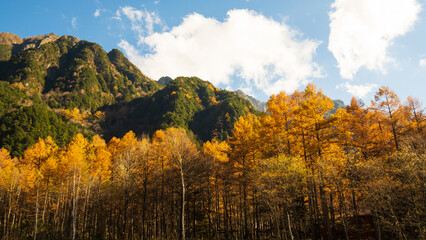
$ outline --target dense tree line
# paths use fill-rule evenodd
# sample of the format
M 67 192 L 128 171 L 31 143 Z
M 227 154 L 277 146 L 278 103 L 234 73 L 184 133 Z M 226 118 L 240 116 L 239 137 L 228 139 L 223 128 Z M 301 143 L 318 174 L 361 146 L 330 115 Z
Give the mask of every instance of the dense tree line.
M 425 118 L 423 109 L 417 99 L 409 97 L 403 105 L 397 95 L 386 87 L 380 88 L 369 107 L 354 98 L 350 105 L 331 114 L 333 102 L 312 84 L 303 91 L 297 91 L 290 95 L 281 93 L 270 98 L 266 115 L 257 116 L 250 113 L 236 121 L 232 134 L 226 141 L 212 140 L 201 144 L 196 142 L 195 137 L 180 128 L 169 128 L 155 132 L 152 137 L 145 136 L 138 139 L 132 131 L 120 138 L 113 138 L 107 143 L 97 135 L 89 140 L 79 133 L 64 147 L 58 147 L 51 137 L 42 139 L 24 151 L 22 157 L 12 158 L 6 149 L 0 149 L 0 234 L 3 239 L 33 238 L 38 239 L 276 239 L 426 239 L 426 207 Z
M 152 95 L 141 98 L 137 98 L 132 101 L 103 107 L 98 110 L 105 112 L 105 118 L 101 125 L 103 129 L 104 137 L 108 139 L 117 136 L 122 136 L 130 130 L 139 135 L 144 133 L 152 135 L 157 129 L 165 129 L 170 127 L 181 128 L 191 131 L 203 142 L 216 138 L 219 140 L 226 140 L 228 136 L 232 133 L 233 126 L 240 116 L 244 116 L 249 112 L 255 114 L 260 114 L 251 105 L 248 101 L 238 96 L 233 92 L 216 88 L 210 82 L 202 80 L 196 77 L 179 77 L 171 81 L 163 88 Z

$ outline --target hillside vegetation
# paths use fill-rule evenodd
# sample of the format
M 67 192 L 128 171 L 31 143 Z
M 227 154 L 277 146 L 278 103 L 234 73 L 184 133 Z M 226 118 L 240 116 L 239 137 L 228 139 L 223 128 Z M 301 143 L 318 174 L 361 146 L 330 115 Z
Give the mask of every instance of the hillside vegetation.
M 7 150 L 0 147 L 0 236 L 4 239 L 230 239 L 379 239 L 425 239 L 426 204 L 424 179 L 426 175 L 426 119 L 423 108 L 415 98 L 410 97 L 402 104 L 397 95 L 387 87 L 380 88 L 369 107 L 354 98 L 348 107 L 329 113 L 335 103 L 310 83 L 304 91 L 297 91 L 290 95 L 283 92 L 270 97 L 266 114 L 257 115 L 249 113 L 237 119 L 229 137 L 223 141 L 215 139 L 200 144 L 185 128 L 192 127 L 185 119 L 195 112 L 212 111 L 222 104 L 237 103 L 234 93 L 219 91 L 206 82 L 195 78 L 177 78 L 164 89 L 145 99 L 150 105 L 131 102 L 135 107 L 165 104 L 165 110 L 157 110 L 167 128 L 155 131 L 154 135 L 138 138 L 132 130 L 120 138 L 114 137 L 107 141 L 98 135 L 88 138 L 79 133 L 62 148 L 49 136 L 24 149 L 22 157 L 12 158 Z M 54 118 L 47 115 L 42 120 L 54 122 Z M 169 114 L 160 115 L 168 109 L 173 111 Z M 201 99 L 191 100 L 196 95 Z M 172 123 L 181 127 L 170 127 Z
M 203 141 L 209 140 L 214 137 L 222 140 L 226 139 L 231 132 L 234 124 L 240 116 L 243 116 L 250 112 L 257 113 L 250 104 L 249 102 L 239 97 L 233 92 L 228 91 L 215 88 L 212 84 L 195 77 L 179 77 L 172 81 L 164 88 L 158 91 L 151 96 L 143 98 L 136 99 L 130 102 L 106 107 L 103 111 L 105 111 L 107 120 L 103 126 L 108 136 L 122 135 L 131 129 L 138 134 L 144 133 L 152 133 L 157 129 L 164 129 L 170 127 L 180 127 L 193 132 Z M 121 114 L 124 112 L 128 113 L 125 115 Z
M 340 100 L 332 100 L 313 84 L 308 84 L 303 91 L 272 95 L 266 104 L 265 112 L 256 111 L 250 100 L 260 107 L 265 105 L 244 94 L 218 89 L 209 82 L 193 77 L 161 78 L 160 84 L 148 78 L 118 50 L 105 51 L 97 44 L 67 36 L 60 37 L 52 34 L 21 39 L 15 35 L 0 34 L 0 66 L 0 239 L 7 239 L 258 239 L 355 240 L 368 239 L 426 239 L 426 116 L 419 100 L 411 96 L 402 102 L 394 91 L 384 86 L 379 88 L 369 105 L 353 97 L 348 107 Z
M 155 130 L 175 126 L 194 132 L 201 140 L 209 140 L 213 138 L 224 139 L 231 133 L 234 123 L 239 117 L 249 112 L 255 112 L 250 103 L 231 92 L 218 89 L 208 82 L 197 78 L 178 78 L 165 87 L 148 78 L 118 50 L 114 49 L 108 53 L 98 44 L 80 40 L 71 36 L 61 37 L 51 34 L 22 39 L 12 34 L 0 33 L 0 46 L 4 48 L 0 62 L 0 124 L 0 146 L 6 147 L 14 157 L 22 154 L 23 149 L 35 143 L 38 138 L 44 138 L 49 135 L 61 146 L 69 141 L 78 132 L 83 132 L 87 138 L 99 133 L 109 139 L 115 136 L 121 136 L 131 129 L 139 135 L 152 134 Z M 22 126 L 15 127 L 14 123 L 20 125 L 23 119 L 32 119 L 24 131 Z M 49 117 L 49 121 L 39 116 L 31 116 L 38 112 Z M 47 124 L 52 127 L 40 127 Z

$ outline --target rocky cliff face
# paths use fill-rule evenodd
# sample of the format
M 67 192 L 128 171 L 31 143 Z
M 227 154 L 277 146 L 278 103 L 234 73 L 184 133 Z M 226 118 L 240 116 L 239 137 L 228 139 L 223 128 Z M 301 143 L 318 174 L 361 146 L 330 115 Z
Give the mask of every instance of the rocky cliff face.
M 4 33 L 0 33 L 0 62 L 9 60 L 12 54 L 12 50 L 14 45 L 18 45 L 22 44 L 23 40 L 17 35 L 10 33 L 2 32 Z
M 242 91 L 237 89 L 236 94 L 242 98 L 247 100 L 252 104 L 255 109 L 262 112 L 266 112 L 267 106 L 267 104 L 258 100 L 253 97 L 246 94 Z
M 3 33 L 0 33 L 0 44 L 5 45 L 9 45 L 11 46 L 15 44 L 20 44 L 24 41 L 18 35 L 10 33 L 5 32 L 1 32 Z
M 159 84 L 164 86 L 169 85 L 167 84 L 173 80 L 173 79 L 167 76 L 163 76 L 165 77 L 161 77 L 157 82 Z
M 23 39 L 23 43 L 21 45 L 21 51 L 25 50 L 29 48 L 37 48 L 44 44 L 58 40 L 61 36 L 56 35 L 52 33 L 48 33 L 50 34 L 36 36 L 32 37 L 27 37 Z M 65 35 L 67 36 L 63 36 L 72 42 L 75 43 L 79 42 L 79 40 L 77 37 Z
M 44 35 L 35 36 L 31 37 L 27 37 L 23 39 L 17 35 L 10 33 L 4 32 L 0 34 L 0 61 L 5 61 L 9 60 L 11 56 L 30 48 L 38 48 L 43 45 L 47 43 L 54 42 L 60 38 L 61 36 L 56 35 L 51 33 Z M 79 38 L 72 36 L 63 36 L 66 38 L 75 44 L 75 43 L 79 42 Z
M 51 42 L 53 42 L 60 38 L 60 36 L 58 36 L 52 33 L 45 35 L 41 35 L 32 37 L 28 37 L 23 39 L 23 43 L 21 45 L 21 49 L 22 51 L 30 48 L 37 48 L 44 44 Z

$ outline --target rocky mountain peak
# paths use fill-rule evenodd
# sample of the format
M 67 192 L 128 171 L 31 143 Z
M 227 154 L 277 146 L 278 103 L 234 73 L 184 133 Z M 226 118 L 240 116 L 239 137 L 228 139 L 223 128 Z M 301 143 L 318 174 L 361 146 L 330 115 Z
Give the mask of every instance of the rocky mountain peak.
M 253 97 L 246 94 L 242 91 L 241 90 L 237 90 L 235 93 L 242 98 L 247 100 L 252 104 L 255 109 L 262 112 L 266 112 L 267 106 L 268 105 L 264 102 L 262 102 Z
M 56 35 L 52 33 L 51 33 L 44 35 L 40 35 L 31 37 L 27 37 L 23 39 L 23 43 L 21 45 L 21 51 L 25 50 L 29 48 L 37 48 L 44 44 L 58 40 L 61 36 Z M 69 40 L 75 43 L 76 43 L 80 40 L 76 37 L 67 35 L 63 37 L 65 37 Z
M 165 86 L 170 82 L 173 80 L 173 79 L 167 76 L 163 76 L 165 77 L 161 77 L 157 82 L 158 83 L 164 86 Z
M 24 38 L 24 39 L 20 38 L 18 35 L 6 32 L 2 32 L 0 35 L 0 61 L 7 61 L 11 56 L 30 48 L 38 48 L 43 45 L 47 43 L 53 42 L 57 40 L 61 37 L 52 33 Z M 64 37 L 69 40 L 75 44 L 79 42 L 79 40 L 77 37 L 66 35 Z
M 18 35 L 6 32 L 2 32 L 1 34 L 0 32 L 0 44 L 6 45 L 10 45 L 11 46 L 15 44 L 21 44 L 23 41 L 23 39 L 18 36 Z

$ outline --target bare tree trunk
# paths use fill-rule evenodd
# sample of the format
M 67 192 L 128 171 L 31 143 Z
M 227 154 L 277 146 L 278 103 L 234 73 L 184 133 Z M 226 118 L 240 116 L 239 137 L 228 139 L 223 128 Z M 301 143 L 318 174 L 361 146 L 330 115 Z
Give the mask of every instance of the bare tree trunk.
M 348 234 L 346 220 L 346 211 L 343 210 L 343 195 L 339 189 L 338 190 L 338 194 L 339 206 L 339 210 L 340 216 L 342 220 L 343 228 L 344 226 L 345 239 L 347 240 L 349 239 Z
M 291 239 L 292 240 L 294 240 L 294 238 L 291 227 L 290 215 L 289 214 L 287 210 L 287 214 L 288 226 Z
M 62 197 L 62 195 L 59 191 L 59 195 L 57 199 L 56 207 L 55 212 L 53 216 L 53 220 L 56 226 L 58 226 L 59 225 L 57 219 L 58 213 L 59 211 L 60 201 Z
M 318 215 L 317 217 L 318 210 L 318 206 L 315 200 L 316 191 L 316 187 L 314 182 L 315 181 L 311 180 L 313 182 L 308 182 L 308 199 L 310 211 L 311 236 L 312 240 L 317 240 L 318 238 Z
M 181 239 L 184 240 L 185 240 L 185 184 L 183 170 L 181 167 L 181 175 L 182 193 L 182 198 L 181 217 L 181 231 L 182 231 L 181 235 Z
M 144 188 L 143 197 L 142 216 L 143 216 L 142 221 L 142 234 L 145 239 L 146 236 L 146 231 L 145 233 L 146 225 L 146 205 L 147 191 L 147 187 L 148 175 L 146 172 L 145 175 L 143 184 Z
M 10 230 L 9 231 L 14 228 L 14 226 L 16 214 L 13 214 L 12 221 L 10 225 Z
M 45 223 L 45 213 L 47 208 L 48 196 L 48 189 L 49 191 L 48 185 L 47 187 L 44 204 L 43 208 L 42 217 L 42 225 L 46 224 Z
M 247 185 L 244 179 L 243 188 L 243 215 L 244 223 L 243 221 L 244 226 L 243 226 L 244 228 L 243 230 L 244 232 L 243 236 L 246 240 L 248 237 L 248 219 L 247 214 L 248 216 L 247 195 Z
M 328 240 L 332 239 L 331 227 L 330 226 L 329 211 L 328 202 L 326 197 L 326 193 L 325 192 L 324 187 L 321 182 L 319 187 L 320 193 L 321 204 L 323 217 L 323 223 L 325 231 L 326 237 Z
M 36 201 L 36 211 L 35 218 L 34 233 L 34 237 L 33 235 L 34 240 L 38 239 L 37 238 L 37 234 L 38 222 L 38 208 L 39 192 L 39 188 L 37 185 Z
M 278 239 L 281 240 L 282 238 L 282 234 L 280 225 L 279 210 L 274 207 L 270 209 L 273 209 L 273 213 L 272 214 L 274 215 L 277 231 Z
M 356 202 L 355 191 L 356 190 L 352 189 L 352 193 L 353 207 L 354 208 L 353 211 L 355 212 L 353 212 L 355 220 L 356 237 L 357 240 L 360 240 L 360 227 L 358 215 L 358 211 Z
M 75 194 L 76 184 L 75 170 L 74 169 L 73 178 L 73 192 L 74 196 L 73 200 L 72 215 L 72 240 L 76 239 L 75 238 L 75 233 L 76 223 L 75 219 L 76 217 L 75 213 L 76 203 L 76 198 Z
M 376 240 L 381 240 L 381 236 L 380 221 L 377 211 L 375 209 L 374 214 L 375 229 L 376 235 Z
M 84 207 L 83 225 L 82 233 L 84 237 L 84 235 L 86 230 L 87 217 L 88 213 L 89 209 L 88 211 L 89 206 L 87 206 L 91 203 L 89 203 L 90 195 L 90 179 L 88 185 L 87 183 L 86 193 L 86 197 Z
M 80 179 L 80 174 L 79 174 L 77 182 L 77 186 L 76 187 L 75 171 L 74 169 L 73 184 L 73 193 L 75 193 L 73 201 L 72 218 L 72 240 L 75 240 L 76 232 L 76 223 L 78 202 L 79 187 Z
M 9 197 L 9 207 L 8 212 L 6 217 L 6 211 L 4 214 L 4 234 L 2 235 L 7 236 L 10 231 L 7 227 L 7 226 L 9 222 L 10 217 L 12 210 L 12 195 L 10 192 Z
M 337 239 L 336 232 L 337 232 L 336 227 L 335 213 L 333 199 L 333 194 L 331 191 L 329 195 L 330 199 L 330 210 L 332 233 L 332 239 Z
M 22 187 L 18 186 L 15 203 L 16 202 L 18 204 L 21 192 L 21 188 Z M 16 213 L 13 214 L 12 223 L 10 225 L 9 229 L 9 233 L 10 235 L 10 231 L 14 228 L 15 220 Z M 9 210 L 9 214 L 8 212 L 9 216 L 11 212 L 11 207 Z
M 161 239 L 165 236 L 167 239 L 166 226 L 165 220 L 164 205 L 164 161 L 162 157 L 161 159 L 161 214 L 160 219 L 161 217 L 160 223 L 161 221 L 160 234 L 160 239 Z
M 156 236 L 153 238 L 158 238 L 159 232 L 159 222 L 158 205 L 159 205 L 158 202 L 158 193 L 159 192 L 155 191 L 155 205 L 154 209 L 155 221 L 155 230 L 153 236 Z
M 196 239 L 196 227 L 195 229 L 196 223 L 196 197 L 194 192 L 193 201 L 193 213 L 192 230 L 192 234 L 191 238 Z

